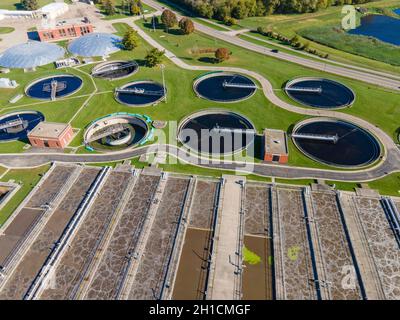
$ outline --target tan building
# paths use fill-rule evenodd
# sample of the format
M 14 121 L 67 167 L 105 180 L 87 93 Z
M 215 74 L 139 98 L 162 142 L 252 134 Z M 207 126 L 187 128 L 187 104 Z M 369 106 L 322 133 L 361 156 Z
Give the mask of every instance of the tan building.
M 286 132 L 280 130 L 268 129 L 264 129 L 264 161 L 271 162 L 276 162 L 282 164 L 286 164 L 288 161 L 288 157 L 289 155 L 287 137 Z
M 72 128 L 70 124 L 57 123 L 51 122 L 40 122 L 37 126 L 28 133 L 28 138 L 32 146 L 37 147 L 42 147 L 63 149 L 70 143 L 73 137 L 73 132 Z

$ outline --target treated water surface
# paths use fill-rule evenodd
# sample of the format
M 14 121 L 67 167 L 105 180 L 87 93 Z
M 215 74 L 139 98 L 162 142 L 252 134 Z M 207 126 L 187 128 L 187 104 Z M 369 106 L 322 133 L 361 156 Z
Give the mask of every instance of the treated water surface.
M 390 43 L 394 45 L 400 46 L 400 19 L 384 15 L 368 15 L 361 18 L 361 25 L 355 29 L 349 31 L 350 34 L 359 35 L 370 36 L 378 39 L 384 42 Z M 400 9 L 398 9 L 393 12 L 400 14 Z

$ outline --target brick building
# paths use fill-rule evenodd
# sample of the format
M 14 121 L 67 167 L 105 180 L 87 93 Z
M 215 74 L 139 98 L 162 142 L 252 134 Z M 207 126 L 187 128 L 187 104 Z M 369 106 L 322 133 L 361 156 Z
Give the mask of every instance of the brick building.
M 57 123 L 51 122 L 40 122 L 37 126 L 28 133 L 28 138 L 32 146 L 37 147 L 42 147 L 63 149 L 70 143 L 73 137 L 73 132 L 72 128 L 70 124 Z
M 65 40 L 79 37 L 94 32 L 93 26 L 89 22 L 85 22 L 81 20 L 74 22 L 57 23 L 59 24 L 52 26 L 43 27 L 37 30 L 40 41 L 44 42 L 48 42 Z
M 282 164 L 286 164 L 288 161 L 289 152 L 288 149 L 287 137 L 286 132 L 280 130 L 266 129 L 264 131 L 264 161 L 270 162 L 274 162 Z

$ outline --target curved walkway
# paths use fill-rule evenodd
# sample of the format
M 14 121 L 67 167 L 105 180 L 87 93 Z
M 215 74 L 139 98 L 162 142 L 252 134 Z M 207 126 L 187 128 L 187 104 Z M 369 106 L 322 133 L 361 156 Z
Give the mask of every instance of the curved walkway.
M 343 120 L 352 122 L 368 130 L 377 137 L 384 144 L 384 153 L 382 161 L 374 167 L 351 171 L 330 170 L 294 167 L 260 163 L 252 164 L 235 161 L 217 160 L 213 159 L 212 163 L 203 164 L 199 166 L 208 168 L 239 171 L 263 176 L 295 179 L 306 178 L 314 178 L 330 180 L 351 181 L 368 181 L 377 179 L 390 173 L 400 171 L 400 151 L 392 139 L 382 130 L 366 121 L 351 115 L 333 111 L 309 109 L 294 106 L 282 100 L 276 95 L 270 82 L 260 74 L 242 68 L 197 66 L 188 65 L 169 51 L 164 48 L 132 22 L 134 20 L 120 19 L 137 31 L 140 36 L 152 46 L 165 51 L 166 57 L 181 68 L 189 70 L 220 71 L 236 72 L 245 74 L 258 80 L 266 97 L 274 104 L 291 112 L 312 116 L 336 117 Z M 164 151 L 173 155 L 189 164 L 198 165 L 199 159 L 195 154 L 187 156 L 186 151 L 175 146 L 169 145 L 151 145 L 132 150 L 103 154 L 81 154 L 83 155 L 54 153 L 4 154 L 0 155 L 0 163 L 7 167 L 29 167 L 38 166 L 52 161 L 89 163 L 118 161 L 135 157 L 151 152 Z M 120 20 L 113 20 L 114 24 Z

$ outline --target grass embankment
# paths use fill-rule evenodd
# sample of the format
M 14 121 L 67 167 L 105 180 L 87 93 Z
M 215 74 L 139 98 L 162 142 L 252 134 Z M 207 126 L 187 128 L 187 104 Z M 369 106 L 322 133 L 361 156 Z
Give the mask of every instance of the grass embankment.
M 23 200 L 24 200 L 39 181 L 43 175 L 50 167 L 49 165 L 45 165 L 37 168 L 23 169 L 13 169 L 7 172 L 1 179 L 1 181 L 6 182 L 13 180 L 21 185 L 20 189 L 17 192 L 7 203 L 0 211 L 0 225 L 2 225 L 14 211 Z
M 400 66 L 400 47 L 386 43 L 374 38 L 358 35 L 353 35 L 348 33 L 337 27 L 337 23 L 333 25 L 317 26 L 301 29 L 298 32 L 302 37 L 327 46 L 347 52 L 368 58 L 384 62 L 391 65 Z

